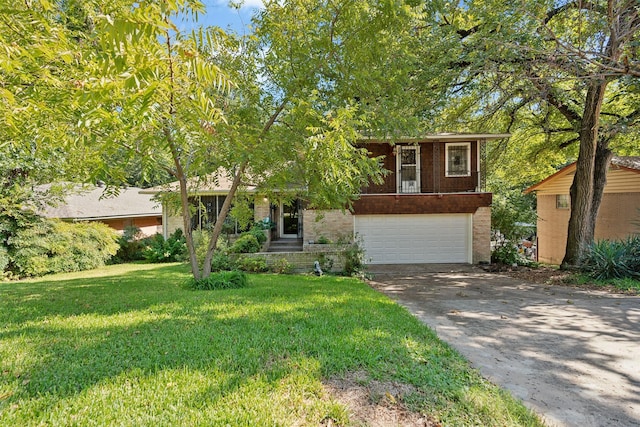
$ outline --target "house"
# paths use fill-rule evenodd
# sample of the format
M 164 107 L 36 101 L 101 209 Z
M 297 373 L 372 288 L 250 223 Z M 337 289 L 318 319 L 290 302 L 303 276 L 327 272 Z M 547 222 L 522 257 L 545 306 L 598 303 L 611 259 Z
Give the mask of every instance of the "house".
M 360 141 L 359 145 L 368 149 L 372 156 L 383 156 L 383 167 L 389 171 L 381 185 L 368 185 L 354 203 L 351 211 L 334 210 L 318 211 L 307 208 L 303 200 L 296 200 L 288 204 L 275 204 L 260 196 L 258 189 L 252 187 L 245 191 L 255 194 L 253 207 L 256 222 L 268 218 L 275 226 L 271 236 L 274 245 L 277 241 L 296 241 L 303 252 L 315 252 L 327 241 L 352 240 L 355 234 L 364 247 L 366 262 L 373 264 L 432 263 L 488 263 L 490 259 L 490 225 L 492 194 L 484 191 L 484 174 L 483 147 L 485 142 L 494 139 L 509 138 L 509 134 L 436 134 L 421 138 L 393 141 L 368 139 Z M 199 227 L 204 223 L 216 219 L 231 185 L 225 178 L 220 178 L 217 182 L 197 188 L 192 198 L 193 203 L 201 207 L 196 213 L 192 226 Z M 165 208 L 163 212 L 163 232 L 166 237 L 182 225 L 182 219 Z M 144 191 L 152 194 L 167 191 L 163 186 Z
M 610 240 L 623 239 L 640 231 L 640 157 L 623 157 L 613 156 L 607 174 L 607 181 L 597 218 L 594 236 L 596 240 Z M 535 192 L 537 199 L 537 210 L 538 260 L 543 263 L 560 264 L 565 254 L 568 225 L 570 214 L 570 202 L 569 191 L 575 174 L 576 164 L 572 163 L 540 182 L 528 188 L 524 192 Z
M 105 188 L 101 185 L 73 185 L 72 189 L 57 206 L 47 206 L 38 213 L 49 218 L 58 218 L 69 222 L 86 221 L 101 222 L 122 233 L 126 227 L 134 226 L 139 228 L 144 235 L 148 236 L 153 235 L 162 231 L 162 208 L 157 202 L 153 201 L 151 196 L 144 194 L 140 194 L 141 188 L 131 187 L 121 189 L 117 195 L 111 196 L 104 195 Z M 43 186 L 43 190 L 51 185 Z

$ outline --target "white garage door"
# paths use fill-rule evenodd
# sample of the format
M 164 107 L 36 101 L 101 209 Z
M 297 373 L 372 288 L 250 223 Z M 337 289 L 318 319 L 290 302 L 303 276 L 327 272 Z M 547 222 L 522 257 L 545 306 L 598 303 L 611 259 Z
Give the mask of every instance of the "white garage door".
M 471 214 L 430 214 L 428 215 L 355 215 L 355 230 L 363 241 L 367 263 L 374 264 L 433 263 L 471 263 Z

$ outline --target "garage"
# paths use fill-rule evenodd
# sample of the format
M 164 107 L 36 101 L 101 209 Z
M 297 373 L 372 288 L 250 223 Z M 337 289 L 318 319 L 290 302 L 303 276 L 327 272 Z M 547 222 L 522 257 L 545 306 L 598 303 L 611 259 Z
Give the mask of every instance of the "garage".
M 355 215 L 355 231 L 362 240 L 364 245 L 366 262 L 372 264 L 444 263 L 472 263 L 472 231 L 471 233 L 472 214 L 444 214 L 408 215 Z

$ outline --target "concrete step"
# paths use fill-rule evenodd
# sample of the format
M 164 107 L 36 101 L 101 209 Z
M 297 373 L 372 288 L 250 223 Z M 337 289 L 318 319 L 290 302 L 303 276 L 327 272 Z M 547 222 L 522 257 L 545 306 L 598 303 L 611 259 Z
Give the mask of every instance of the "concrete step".
M 270 244 L 268 252 L 302 252 L 303 246 L 302 239 L 279 239 L 277 240 L 272 240 Z

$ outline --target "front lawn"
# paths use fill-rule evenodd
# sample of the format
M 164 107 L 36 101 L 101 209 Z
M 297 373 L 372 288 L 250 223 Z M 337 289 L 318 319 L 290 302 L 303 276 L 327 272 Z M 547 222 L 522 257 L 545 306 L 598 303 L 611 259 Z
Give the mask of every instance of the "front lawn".
M 0 284 L 0 425 L 124 425 L 128 426 L 257 425 L 348 425 L 349 411 L 331 395 L 325 385 L 329 379 L 344 378 L 357 373 L 360 382 L 407 384 L 405 396 L 389 396 L 386 405 L 403 405 L 414 411 L 420 411 L 447 426 L 536 426 L 542 423 L 503 391 L 483 380 L 461 357 L 398 305 L 355 279 L 330 277 L 251 275 L 249 288 L 218 291 L 187 291 L 180 286 L 189 276 L 184 265 L 119 265 L 88 272 L 53 276 L 35 280 Z

